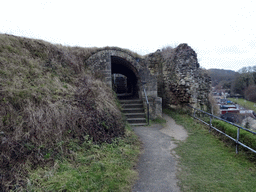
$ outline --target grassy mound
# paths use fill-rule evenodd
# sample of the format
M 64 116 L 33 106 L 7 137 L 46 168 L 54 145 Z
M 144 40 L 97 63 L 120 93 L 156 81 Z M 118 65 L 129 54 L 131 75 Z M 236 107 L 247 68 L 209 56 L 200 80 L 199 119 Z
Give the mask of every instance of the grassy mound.
M 24 186 L 26 182 L 25 179 L 28 169 L 34 169 L 39 166 L 54 165 L 54 160 L 66 157 L 71 158 L 72 154 L 72 146 L 74 143 L 82 145 L 88 135 L 92 139 L 94 143 L 111 142 L 113 138 L 124 135 L 124 126 L 120 110 L 118 107 L 111 89 L 106 86 L 102 81 L 91 76 L 89 71 L 86 70 L 84 59 L 96 49 L 87 49 L 56 46 L 40 40 L 35 40 L 0 34 L 0 143 L 0 191 L 14 189 L 20 186 Z

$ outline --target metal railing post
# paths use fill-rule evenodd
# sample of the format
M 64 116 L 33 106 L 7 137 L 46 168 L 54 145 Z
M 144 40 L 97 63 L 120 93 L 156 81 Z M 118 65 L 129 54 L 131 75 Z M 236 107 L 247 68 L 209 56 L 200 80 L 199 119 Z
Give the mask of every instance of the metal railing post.
M 239 140 L 240 130 L 239 126 L 237 130 L 237 134 L 236 147 L 236 154 L 238 154 L 239 142 L 238 144 Z
M 210 116 L 209 131 L 210 132 L 211 132 L 212 124 L 212 116 Z
M 147 103 L 147 114 L 148 126 L 149 124 L 149 103 Z
M 240 129 L 244 129 L 243 130 L 253 134 L 254 135 L 256 135 L 256 132 L 250 130 L 241 126 L 223 119 L 214 115 L 204 111 L 191 106 L 191 105 L 188 104 L 187 106 L 193 109 L 194 111 L 192 115 L 191 116 L 195 119 L 199 120 L 200 121 L 208 126 L 209 126 L 209 132 L 213 130 L 214 130 L 222 134 L 230 139 L 236 143 L 236 153 L 238 153 L 239 149 L 239 145 L 240 145 L 245 148 L 246 148 L 254 153 L 256 153 L 256 150 L 244 144 L 239 141 L 240 135 Z M 236 127 L 237 127 L 237 137 L 236 139 L 225 133 L 225 131 L 222 131 L 212 125 L 212 119 L 215 119 L 220 120 L 227 123 L 232 125 Z M 196 111 L 198 111 L 209 116 L 210 116 L 210 123 L 205 122 L 204 120 L 199 118 L 199 116 L 196 116 Z
M 146 82 L 142 82 L 143 86 L 143 88 L 144 92 L 147 105 L 147 116 L 148 126 L 149 124 L 149 104 L 146 92 L 144 84 L 145 86 Z

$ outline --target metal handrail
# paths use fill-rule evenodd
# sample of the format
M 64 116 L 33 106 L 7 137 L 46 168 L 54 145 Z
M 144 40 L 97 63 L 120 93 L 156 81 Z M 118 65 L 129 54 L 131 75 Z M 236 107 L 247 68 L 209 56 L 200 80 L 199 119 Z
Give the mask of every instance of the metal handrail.
M 256 153 L 256 150 L 253 149 L 244 144 L 239 141 L 240 131 L 240 129 L 242 129 L 255 135 L 256 135 L 256 132 L 254 132 L 241 126 L 236 124 L 223 119 L 219 117 L 213 115 L 204 111 L 193 107 L 194 106 L 188 105 L 187 106 L 203 113 L 209 116 L 210 116 L 210 123 L 208 123 L 199 118 L 195 116 L 195 110 L 192 116 L 194 118 L 209 126 L 211 130 L 211 128 L 215 130 L 224 135 L 232 140 L 236 143 L 236 153 L 238 153 L 238 146 L 240 145 L 246 148 L 255 153 Z M 232 125 L 236 127 L 237 127 L 237 137 L 236 139 L 216 128 L 212 126 L 212 118 L 215 118 L 219 120 L 223 121 Z
M 149 126 L 149 104 L 146 92 L 144 85 L 143 84 L 143 88 L 146 100 L 147 108 L 147 120 Z M 145 83 L 144 82 L 144 84 L 145 84 Z

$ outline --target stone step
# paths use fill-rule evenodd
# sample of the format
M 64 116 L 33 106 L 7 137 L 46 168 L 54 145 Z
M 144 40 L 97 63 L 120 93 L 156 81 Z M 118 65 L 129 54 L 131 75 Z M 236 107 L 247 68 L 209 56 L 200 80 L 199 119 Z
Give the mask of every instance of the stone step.
M 127 122 L 131 124 L 132 123 L 147 123 L 146 120 L 146 118 L 127 118 Z
M 141 104 L 144 102 L 141 100 L 136 100 L 138 99 L 134 100 L 119 100 L 120 102 L 120 104 Z
M 146 118 L 146 114 L 144 113 L 125 113 L 124 115 L 128 118 Z
M 132 126 L 143 126 L 147 125 L 147 123 L 128 123 Z
M 140 104 L 122 104 L 122 108 L 143 108 L 143 104 L 142 103 Z
M 143 101 L 138 99 L 134 99 L 136 100 L 120 100 L 120 103 L 122 107 L 122 111 L 126 117 L 126 120 L 130 125 L 135 126 L 142 126 L 147 125 L 146 115 L 144 110 Z
M 122 112 L 126 114 L 127 113 L 144 113 L 144 109 L 142 108 L 126 108 L 122 109 Z
M 118 93 L 116 94 L 118 98 L 119 97 L 130 96 L 132 96 L 132 93 L 122 93 L 120 94 Z

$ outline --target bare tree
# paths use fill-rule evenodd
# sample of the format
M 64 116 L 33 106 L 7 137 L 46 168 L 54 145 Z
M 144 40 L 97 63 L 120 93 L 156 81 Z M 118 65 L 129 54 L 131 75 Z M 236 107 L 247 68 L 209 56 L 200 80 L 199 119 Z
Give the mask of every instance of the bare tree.
M 256 85 L 250 85 L 250 86 L 246 88 L 244 94 L 246 99 L 253 102 L 256 102 Z

